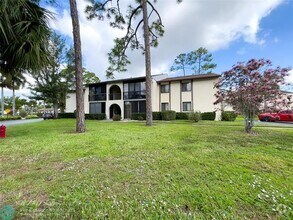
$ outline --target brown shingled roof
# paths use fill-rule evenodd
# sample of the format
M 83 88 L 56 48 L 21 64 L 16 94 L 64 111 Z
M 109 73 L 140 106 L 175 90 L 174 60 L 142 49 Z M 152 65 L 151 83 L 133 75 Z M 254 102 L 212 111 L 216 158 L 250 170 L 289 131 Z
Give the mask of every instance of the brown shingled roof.
M 177 81 L 186 80 L 199 79 L 216 78 L 220 77 L 220 75 L 212 73 L 210 73 L 206 74 L 192 75 L 186 76 L 172 77 L 166 78 L 162 80 L 158 81 L 159 83 L 164 82 Z

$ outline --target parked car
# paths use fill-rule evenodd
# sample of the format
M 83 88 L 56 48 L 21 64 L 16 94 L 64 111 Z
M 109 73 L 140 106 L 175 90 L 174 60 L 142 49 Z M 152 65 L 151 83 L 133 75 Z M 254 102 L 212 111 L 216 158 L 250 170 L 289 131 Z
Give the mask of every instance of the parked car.
M 280 121 L 284 121 L 293 122 L 293 110 L 283 110 L 276 113 L 263 113 L 259 115 L 258 116 L 259 120 L 262 121 L 271 122 Z
M 53 119 L 54 117 L 53 113 L 45 113 L 44 112 L 43 117 L 44 120 L 49 119 Z

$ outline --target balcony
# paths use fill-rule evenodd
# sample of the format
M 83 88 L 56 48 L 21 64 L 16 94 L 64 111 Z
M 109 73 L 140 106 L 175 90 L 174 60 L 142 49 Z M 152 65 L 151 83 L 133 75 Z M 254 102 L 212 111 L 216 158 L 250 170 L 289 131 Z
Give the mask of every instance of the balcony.
M 113 94 L 109 94 L 109 100 L 121 100 L 121 93 L 111 93 Z
M 124 98 L 125 100 L 132 99 L 144 99 L 146 98 L 146 94 L 145 90 L 141 90 L 143 91 L 138 91 L 124 92 Z
M 93 95 L 89 95 L 89 101 L 105 101 L 106 99 L 106 93 L 101 93 L 99 94 Z

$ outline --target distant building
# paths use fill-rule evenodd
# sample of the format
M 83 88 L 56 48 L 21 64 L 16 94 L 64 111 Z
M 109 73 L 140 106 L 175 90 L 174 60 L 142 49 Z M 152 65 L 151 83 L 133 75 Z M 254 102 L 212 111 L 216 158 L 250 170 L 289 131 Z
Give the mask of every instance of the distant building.
M 219 78 L 219 74 L 207 74 L 195 75 L 180 77 L 168 77 L 164 74 L 156 75 L 152 76 L 152 107 L 153 111 L 173 110 L 177 112 L 189 112 L 193 110 L 203 112 L 210 112 L 215 111 L 214 103 L 216 99 L 214 95 L 216 91 L 214 84 Z M 84 91 L 85 102 L 84 103 L 85 113 L 95 114 L 96 113 L 105 113 L 108 120 L 111 119 L 114 114 L 119 114 L 123 119 L 131 118 L 132 113 L 146 113 L 146 87 L 145 85 L 146 77 L 137 77 L 135 78 L 131 78 L 107 81 L 87 85 Z M 69 93 L 66 102 L 66 112 L 74 112 L 76 108 L 76 98 L 75 93 Z

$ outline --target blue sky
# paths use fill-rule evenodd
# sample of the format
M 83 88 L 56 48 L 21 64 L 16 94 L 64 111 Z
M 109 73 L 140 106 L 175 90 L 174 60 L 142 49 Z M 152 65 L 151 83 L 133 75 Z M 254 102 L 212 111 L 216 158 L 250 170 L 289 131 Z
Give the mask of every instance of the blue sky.
M 239 39 L 231 43 L 231 44 L 228 48 L 219 50 L 213 52 L 214 60 L 218 66 L 216 72 L 220 73 L 228 69 L 234 64 L 238 61 L 246 61 L 252 58 L 263 58 L 270 59 L 273 63 L 273 65 L 279 65 L 283 67 L 293 67 L 293 1 L 285 1 L 271 12 L 268 16 L 262 19 L 260 23 L 260 30 L 257 36 L 265 41 L 262 45 L 245 42 L 243 39 Z
M 170 73 L 169 69 L 178 54 L 195 50 L 200 47 L 205 47 L 212 53 L 217 67 L 214 72 L 220 74 L 224 71 L 229 69 L 239 61 L 247 61 L 252 58 L 263 58 L 270 59 L 275 66 L 279 65 L 283 67 L 293 67 L 293 0 L 185 0 L 179 5 L 173 0 L 158 0 L 155 5 L 162 18 L 166 34 L 160 39 L 158 48 L 152 49 L 152 74 L 168 73 L 172 77 L 177 73 Z M 109 21 L 87 20 L 84 10 L 87 4 L 86 0 L 76 0 L 79 12 L 84 66 L 90 71 L 94 72 L 102 80 L 106 80 L 105 71 L 109 65 L 107 54 L 113 46 L 114 38 L 124 36 L 123 32 L 109 27 Z M 56 13 L 56 19 L 51 22 L 51 27 L 58 33 L 63 35 L 68 42 L 72 42 L 72 27 L 68 1 L 59 0 L 56 5 L 46 5 L 47 9 Z M 128 71 L 124 73 L 117 73 L 114 78 L 121 78 L 141 76 L 145 75 L 144 64 L 144 58 L 139 50 L 127 53 L 132 63 L 128 67 Z M 122 11 L 130 3 L 134 0 L 123 0 Z M 17 91 L 17 95 L 28 94 L 30 90 L 25 89 Z M 293 70 L 289 79 L 293 84 Z M 6 91 L 8 96 L 11 91 Z

